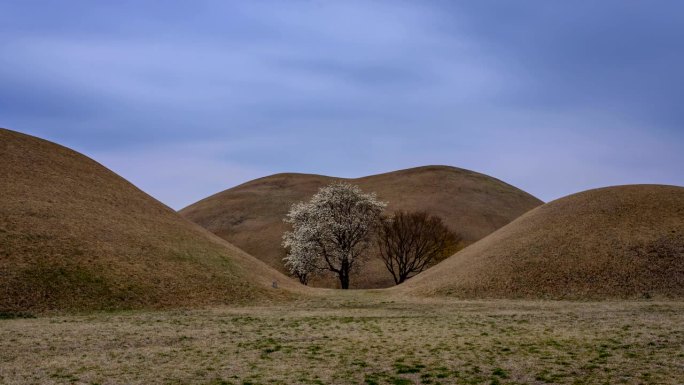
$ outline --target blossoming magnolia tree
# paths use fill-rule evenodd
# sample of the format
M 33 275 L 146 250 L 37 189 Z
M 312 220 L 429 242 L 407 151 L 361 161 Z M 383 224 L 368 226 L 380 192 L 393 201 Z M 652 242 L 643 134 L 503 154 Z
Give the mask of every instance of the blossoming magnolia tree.
M 365 254 L 386 203 L 378 200 L 374 193 L 363 193 L 359 187 L 347 183 L 339 182 L 320 189 L 309 202 L 295 203 L 284 220 L 292 225 L 292 230 L 284 234 L 283 245 L 288 251 L 284 260 L 286 267 L 306 285 L 310 277 L 322 271 L 329 271 L 338 276 L 342 289 L 349 289 L 350 273 L 359 268 L 366 258 Z

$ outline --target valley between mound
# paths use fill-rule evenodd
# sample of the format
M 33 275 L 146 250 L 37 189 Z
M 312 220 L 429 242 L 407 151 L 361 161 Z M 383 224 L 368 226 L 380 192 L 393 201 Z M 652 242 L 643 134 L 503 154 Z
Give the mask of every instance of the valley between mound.
M 241 250 L 187 220 L 93 160 L 67 148 L 35 137 L 4 129 L 0 129 L 0 297 L 0 312 L 32 312 L 143 308 L 195 307 L 204 305 L 276 300 L 289 298 L 306 289 Z M 279 289 L 271 288 L 273 280 L 279 281 Z
M 0 314 L 58 312 L 123 309 L 196 307 L 224 304 L 243 304 L 295 299 L 301 296 L 327 296 L 331 291 L 305 288 L 234 246 L 184 218 L 96 162 L 72 150 L 34 137 L 0 128 L 0 173 L 7 182 L 0 185 Z M 386 291 L 395 295 L 418 297 L 566 299 L 680 299 L 684 297 L 684 187 L 656 185 L 636 185 L 604 188 L 582 192 L 539 206 L 398 287 Z M 485 175 L 448 167 L 432 166 L 350 180 L 390 202 L 390 209 L 421 209 L 442 215 L 450 227 L 468 219 L 470 232 L 462 236 L 475 238 L 505 223 L 511 215 L 539 202 L 522 191 Z M 291 204 L 335 180 L 327 177 L 298 174 L 280 174 L 247 183 L 204 200 L 182 211 L 187 216 L 200 215 L 209 229 L 263 251 L 261 256 L 272 254 L 271 263 L 276 264 L 284 254 L 279 241 L 285 226 L 281 219 Z M 356 285 L 377 285 L 384 266 L 371 263 Z
M 422 210 L 441 217 L 449 228 L 461 236 L 466 244 L 472 243 L 487 235 L 543 202 L 523 191 L 492 177 L 471 171 L 447 166 L 426 166 L 354 179 L 336 178 L 318 175 L 289 173 L 273 175 L 251 181 L 208 197 L 181 210 L 180 214 L 248 252 L 282 272 L 287 273 L 282 261 L 285 252 L 281 245 L 282 235 L 289 227 L 282 221 L 293 203 L 307 200 L 322 187 L 341 180 L 357 185 L 365 192 L 376 192 L 380 200 L 388 201 L 387 214 L 397 210 Z M 361 272 L 352 277 L 350 287 L 355 288 L 379 288 L 395 285 L 392 276 L 372 249 L 371 257 Z M 338 287 L 338 281 L 332 276 L 311 281 L 311 286 Z

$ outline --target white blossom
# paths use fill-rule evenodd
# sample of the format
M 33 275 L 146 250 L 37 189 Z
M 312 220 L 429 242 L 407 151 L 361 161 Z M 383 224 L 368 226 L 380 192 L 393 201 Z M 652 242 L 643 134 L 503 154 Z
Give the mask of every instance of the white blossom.
M 283 245 L 288 251 L 284 261 L 290 272 L 299 277 L 302 283 L 306 283 L 309 277 L 323 271 L 329 271 L 337 275 L 343 288 L 349 288 L 349 274 L 360 267 L 366 257 L 365 252 L 380 215 L 387 203 L 378 200 L 374 193 L 363 193 L 359 187 L 341 181 L 320 189 L 309 202 L 294 203 L 284 221 L 292 225 L 292 230 L 284 234 Z

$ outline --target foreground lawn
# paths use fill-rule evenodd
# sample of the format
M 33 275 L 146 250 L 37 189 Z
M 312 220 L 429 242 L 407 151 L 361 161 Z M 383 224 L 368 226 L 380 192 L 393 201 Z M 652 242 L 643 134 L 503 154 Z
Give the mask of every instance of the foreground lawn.
M 0 383 L 155 384 L 523 384 L 680 384 L 684 383 L 684 302 L 621 302 L 599 303 L 498 301 L 418 301 L 384 297 L 377 293 L 350 292 L 284 306 L 221 308 L 182 311 L 117 313 L 25 319 L 0 320 Z

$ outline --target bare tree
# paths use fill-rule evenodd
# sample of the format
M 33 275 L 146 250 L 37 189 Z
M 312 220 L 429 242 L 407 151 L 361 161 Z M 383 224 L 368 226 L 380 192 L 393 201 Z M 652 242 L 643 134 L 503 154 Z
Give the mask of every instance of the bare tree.
M 283 246 L 289 251 L 283 261 L 292 274 L 298 276 L 301 283 L 307 283 L 310 276 L 326 270 L 337 275 L 342 289 L 349 289 L 350 274 L 362 264 L 366 257 L 366 249 L 379 222 L 381 213 L 386 204 L 377 200 L 374 194 L 363 193 L 358 187 L 347 183 L 335 183 L 319 190 L 309 202 L 294 204 L 284 220 L 293 226 L 292 231 L 286 232 L 283 238 Z
M 393 277 L 396 284 L 400 284 L 409 278 L 419 273 L 431 265 L 440 261 L 457 251 L 461 239 L 447 228 L 439 217 L 422 212 L 411 212 L 397 211 L 393 217 L 383 219 L 378 233 L 377 242 L 380 255 L 385 265 Z

